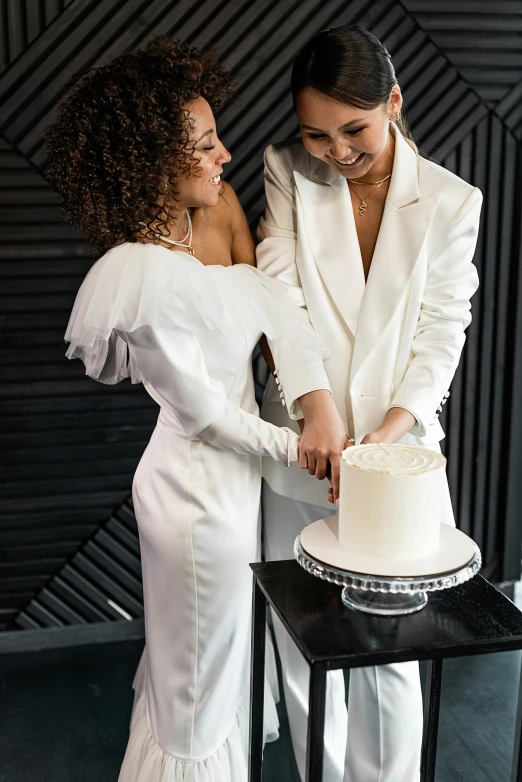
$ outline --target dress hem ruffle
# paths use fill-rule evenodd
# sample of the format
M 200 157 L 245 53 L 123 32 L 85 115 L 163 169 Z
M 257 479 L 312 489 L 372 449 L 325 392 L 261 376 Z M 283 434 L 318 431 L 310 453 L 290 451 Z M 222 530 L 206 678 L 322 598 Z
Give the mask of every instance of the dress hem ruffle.
M 250 699 L 249 693 L 239 707 L 228 735 L 218 747 L 204 759 L 181 759 L 164 750 L 153 735 L 146 716 L 146 652 L 144 651 L 137 668 L 132 686 L 135 692 L 134 703 L 131 716 L 129 740 L 117 782 L 245 782 L 248 778 L 249 711 Z M 275 741 L 279 736 L 279 724 L 276 707 L 279 696 L 274 652 L 270 633 L 267 633 L 267 676 L 265 680 L 264 717 L 264 743 Z
M 160 746 L 153 735 L 148 724 L 145 713 L 145 698 L 143 693 L 137 700 L 133 711 L 129 741 L 119 777 L 117 782 L 242 782 L 247 779 L 248 773 L 247 767 L 249 722 L 248 701 L 244 702 L 238 710 L 232 729 L 223 743 L 207 758 L 200 760 L 184 760 L 171 755 Z

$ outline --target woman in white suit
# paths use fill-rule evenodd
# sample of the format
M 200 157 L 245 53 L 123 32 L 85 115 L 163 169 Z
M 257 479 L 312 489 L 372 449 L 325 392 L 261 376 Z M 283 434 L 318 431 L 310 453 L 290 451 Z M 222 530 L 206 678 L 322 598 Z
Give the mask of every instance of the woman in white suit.
M 309 319 L 328 354 L 325 365 L 335 401 L 349 437 L 354 442 L 408 442 L 437 449 L 444 434 L 437 417 L 459 361 L 470 316 L 470 299 L 479 284 L 472 261 L 478 232 L 481 192 L 418 153 L 400 116 L 402 97 L 388 52 L 374 36 L 356 25 L 321 32 L 298 55 L 292 70 L 292 92 L 301 130 L 301 139 L 267 148 L 265 156 L 266 211 L 259 227 L 258 268 L 285 284 L 294 302 L 307 310 Z M 422 725 L 422 703 L 417 662 L 352 670 L 347 714 L 342 672 L 331 672 L 328 680 L 324 778 L 328 782 L 373 782 L 414 782 L 418 781 Z M 330 514 L 323 485 L 312 477 L 317 467 L 310 459 L 307 472 L 294 467 L 284 472 L 277 464 L 265 461 L 263 499 L 266 554 L 268 559 L 291 558 L 294 538 L 305 525 Z M 304 780 L 308 671 L 295 647 L 275 618 L 276 636 L 283 669 L 286 700 L 297 765 Z M 280 403 L 277 376 L 268 382 L 262 412 L 266 421 L 293 426 Z

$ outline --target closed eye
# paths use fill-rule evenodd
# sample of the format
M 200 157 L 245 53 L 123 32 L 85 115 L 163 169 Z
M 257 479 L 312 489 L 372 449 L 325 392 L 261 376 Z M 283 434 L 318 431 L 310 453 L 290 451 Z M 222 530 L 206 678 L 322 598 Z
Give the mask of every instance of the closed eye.
M 310 139 L 315 140 L 320 140 L 326 138 L 326 134 L 320 134 L 308 133 L 307 135 Z M 344 135 L 354 136 L 359 134 L 364 128 L 359 128 L 352 130 L 346 130 Z

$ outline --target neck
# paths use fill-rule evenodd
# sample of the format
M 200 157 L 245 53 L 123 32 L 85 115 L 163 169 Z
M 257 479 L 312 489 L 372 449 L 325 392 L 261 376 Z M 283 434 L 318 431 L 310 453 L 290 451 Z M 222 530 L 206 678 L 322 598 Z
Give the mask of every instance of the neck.
M 182 240 L 188 230 L 187 209 L 185 206 L 179 206 L 177 209 L 175 214 L 169 222 L 167 226 L 168 233 L 166 234 L 167 238 L 177 241 Z

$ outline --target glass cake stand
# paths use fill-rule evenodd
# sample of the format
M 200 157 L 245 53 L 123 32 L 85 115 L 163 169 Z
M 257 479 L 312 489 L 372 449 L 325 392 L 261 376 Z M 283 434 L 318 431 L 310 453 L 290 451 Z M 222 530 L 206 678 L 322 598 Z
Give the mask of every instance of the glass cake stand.
M 342 601 L 347 607 L 367 613 L 381 615 L 398 615 L 414 613 L 424 608 L 428 600 L 428 592 L 446 589 L 459 585 L 469 580 L 477 574 L 482 564 L 481 554 L 478 546 L 474 543 L 474 554 L 470 561 L 458 569 L 443 573 L 419 577 L 387 577 L 358 573 L 340 569 L 315 559 L 302 548 L 299 534 L 294 542 L 294 555 L 298 563 L 308 572 L 317 577 L 343 587 Z

